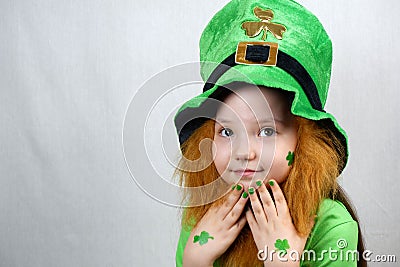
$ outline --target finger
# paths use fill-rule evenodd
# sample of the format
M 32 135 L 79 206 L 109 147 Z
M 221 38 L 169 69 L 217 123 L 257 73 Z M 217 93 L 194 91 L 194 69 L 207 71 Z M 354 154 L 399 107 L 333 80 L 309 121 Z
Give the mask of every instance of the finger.
M 274 197 L 277 214 L 278 217 L 281 217 L 290 216 L 289 211 L 286 200 L 282 191 L 279 185 L 276 181 L 271 179 L 269 182 L 269 184 L 270 186 Z
M 253 213 L 249 207 L 246 211 L 246 219 L 253 234 L 254 233 L 258 230 L 258 225 Z
M 236 236 L 238 235 L 243 228 L 245 226 L 246 222 L 247 221 L 245 216 L 242 216 L 230 229 L 231 232 L 232 230 L 232 234 Z
M 268 221 L 268 218 L 265 213 L 262 205 L 253 187 L 251 187 L 249 188 L 250 194 L 250 198 L 251 204 L 253 211 L 254 217 L 257 223 L 258 224 L 262 227 L 266 226 Z
M 262 183 L 257 190 L 258 190 L 264 211 L 267 216 L 268 220 L 272 220 L 276 218 L 277 217 L 277 213 L 274 201 L 273 200 L 264 183 Z
M 248 200 L 248 194 L 247 192 L 243 192 L 240 197 L 239 199 L 228 214 L 226 216 L 224 219 L 227 225 L 230 226 L 236 223 L 241 215 Z
M 243 191 L 243 185 L 239 184 L 235 184 L 230 188 L 231 192 L 229 192 L 221 207 L 218 209 L 218 213 L 220 214 L 222 219 L 224 219 L 238 201 Z

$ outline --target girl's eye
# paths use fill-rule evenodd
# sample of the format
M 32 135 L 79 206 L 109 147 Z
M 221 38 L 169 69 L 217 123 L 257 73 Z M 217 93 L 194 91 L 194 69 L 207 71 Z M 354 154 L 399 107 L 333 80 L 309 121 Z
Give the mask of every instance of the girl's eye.
M 233 131 L 231 129 L 227 128 L 224 128 L 220 130 L 220 135 L 225 137 L 229 137 L 233 135 Z
M 276 133 L 275 129 L 268 127 L 261 129 L 260 132 L 260 136 L 271 136 L 275 134 Z

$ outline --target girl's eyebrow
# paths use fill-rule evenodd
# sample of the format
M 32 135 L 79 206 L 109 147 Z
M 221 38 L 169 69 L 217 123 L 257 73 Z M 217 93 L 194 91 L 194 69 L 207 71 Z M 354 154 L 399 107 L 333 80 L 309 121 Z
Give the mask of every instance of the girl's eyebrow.
M 232 122 L 232 121 L 225 119 L 220 119 L 216 118 L 216 120 L 215 118 L 216 122 L 221 123 L 228 123 Z
M 276 122 L 274 123 L 284 124 L 283 120 L 282 120 L 278 118 L 273 118 L 275 119 L 270 118 L 266 119 L 258 120 L 259 125 L 260 124 L 267 123 L 271 123 Z M 232 121 L 228 119 L 223 118 L 221 119 L 216 118 L 216 121 L 219 123 L 232 123 Z
M 279 119 L 280 118 L 276 118 L 272 119 L 266 119 L 257 121 L 261 124 L 264 123 L 270 123 L 274 122 L 276 123 L 283 124 L 283 120 Z

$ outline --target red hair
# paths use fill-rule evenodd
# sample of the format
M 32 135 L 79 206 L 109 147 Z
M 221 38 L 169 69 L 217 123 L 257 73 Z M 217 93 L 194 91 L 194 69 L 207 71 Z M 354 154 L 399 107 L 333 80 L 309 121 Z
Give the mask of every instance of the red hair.
M 296 116 L 298 127 L 298 139 L 296 148 L 294 152 L 295 156 L 290 172 L 285 182 L 281 185 L 283 189 L 294 225 L 299 233 L 306 236 L 311 232 L 310 218 L 316 213 L 320 204 L 324 198 L 338 199 L 346 202 L 345 205 L 349 206 L 336 180 L 344 164 L 343 160 L 344 148 L 330 130 L 319 126 L 317 122 Z M 223 202 L 224 198 L 211 202 L 216 196 L 226 192 L 229 186 L 220 178 L 213 162 L 207 166 L 202 166 L 202 162 L 212 162 L 211 142 L 200 145 L 202 140 L 214 138 L 214 120 L 208 120 L 192 134 L 189 138 L 181 147 L 183 157 L 176 171 L 179 175 L 181 185 L 186 187 L 183 200 L 186 203 L 210 203 L 194 207 L 186 208 L 182 218 L 182 226 L 194 226 L 204 215 L 212 205 L 219 205 Z M 221 266 L 264 266 L 257 258 L 258 251 L 247 223 L 235 241 L 219 259 Z M 214 181 L 212 186 L 201 191 L 191 191 L 189 187 L 197 187 L 209 184 Z M 181 171 L 186 170 L 192 170 L 203 169 L 200 171 Z M 351 214 L 354 215 L 351 209 Z

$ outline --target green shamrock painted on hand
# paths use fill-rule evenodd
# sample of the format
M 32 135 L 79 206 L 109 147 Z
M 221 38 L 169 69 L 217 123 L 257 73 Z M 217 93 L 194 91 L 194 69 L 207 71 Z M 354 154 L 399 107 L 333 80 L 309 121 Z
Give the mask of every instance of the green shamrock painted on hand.
M 287 156 L 286 159 L 287 161 L 288 159 L 288 166 L 292 165 L 293 164 L 294 156 L 294 152 L 289 151 Z
M 193 243 L 199 242 L 200 245 L 203 245 L 207 243 L 208 241 L 208 239 L 214 239 L 214 237 L 210 236 L 210 234 L 208 232 L 204 231 L 202 231 L 200 235 L 199 237 L 199 235 L 195 235 L 194 238 Z
M 287 254 L 287 249 L 291 248 L 290 247 L 288 243 L 288 241 L 287 239 L 281 240 L 282 239 L 277 239 L 274 245 L 275 245 L 275 247 L 282 257 L 283 256 Z

